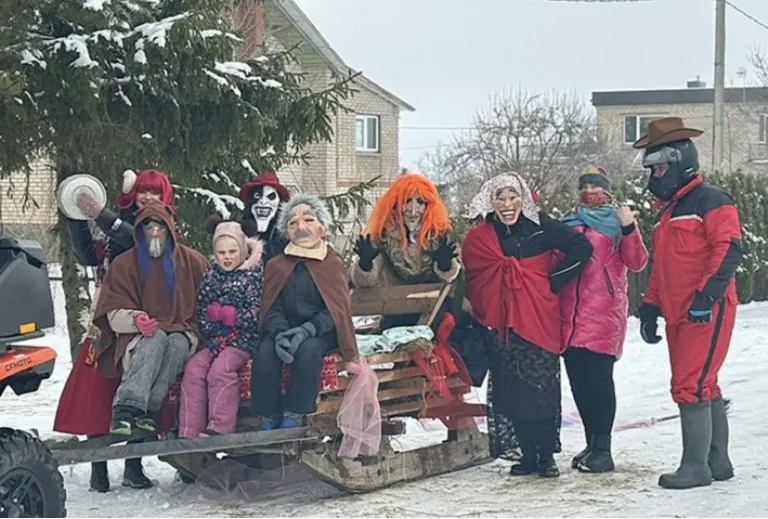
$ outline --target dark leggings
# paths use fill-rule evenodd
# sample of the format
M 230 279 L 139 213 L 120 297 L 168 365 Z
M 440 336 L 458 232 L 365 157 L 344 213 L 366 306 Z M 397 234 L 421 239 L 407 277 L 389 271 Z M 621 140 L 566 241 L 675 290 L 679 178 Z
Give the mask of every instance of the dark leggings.
M 612 431 L 616 412 L 616 400 L 613 373 L 615 357 L 611 355 L 595 353 L 584 348 L 569 347 L 564 354 L 565 365 L 570 382 L 574 399 L 583 423 L 587 436 L 598 435 L 610 435 Z

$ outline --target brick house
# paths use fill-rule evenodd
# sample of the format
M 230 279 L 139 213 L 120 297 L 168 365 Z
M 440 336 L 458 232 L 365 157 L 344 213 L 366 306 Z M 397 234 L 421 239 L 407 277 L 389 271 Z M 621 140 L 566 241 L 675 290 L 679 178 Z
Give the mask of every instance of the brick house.
M 344 103 L 348 111 L 339 113 L 333 120 L 335 135 L 333 142 L 314 144 L 307 149 L 312 158 L 309 165 L 291 167 L 279 172 L 282 180 L 289 185 L 314 194 L 327 195 L 338 193 L 367 180 L 380 176 L 379 187 L 371 196 L 376 196 L 400 173 L 399 158 L 399 122 L 401 110 L 414 111 L 412 106 L 363 75 L 358 75 L 353 84 L 354 94 Z M 248 36 L 243 52 L 250 58 L 265 47 L 271 50 L 296 49 L 294 54 L 310 88 L 317 90 L 327 89 L 338 77 L 346 77 L 357 72 L 346 64 L 293 0 L 267 0 L 260 4 L 254 0 L 248 0 L 235 11 L 236 26 L 243 28 Z
M 638 138 L 646 133 L 648 121 L 667 116 L 678 116 L 683 118 L 687 126 L 704 130 L 705 134 L 695 140 L 700 156 L 701 169 L 711 170 L 712 166 L 714 91 L 699 81 L 691 81 L 686 89 L 660 90 L 604 91 L 592 93 L 592 103 L 597 113 L 597 129 L 602 148 L 614 154 L 619 166 L 626 171 L 633 169 L 642 169 L 639 153 L 630 146 Z M 768 173 L 768 88 L 727 88 L 725 92 L 724 151 L 723 170 L 730 171 L 741 169 L 749 172 Z
M 293 190 L 322 195 L 336 194 L 367 180 L 381 177 L 370 197 L 376 198 L 399 172 L 399 120 L 401 110 L 414 111 L 413 107 L 363 75 L 355 77 L 353 88 L 355 92 L 345 103 L 346 110 L 332 120 L 335 136 L 331 143 L 315 143 L 304 150 L 312 156 L 308 165 L 292 166 L 278 172 L 283 182 Z M 347 77 L 356 71 L 349 67 L 332 48 L 293 0 L 245 0 L 231 13 L 235 27 L 243 31 L 246 38 L 237 59 L 254 58 L 265 48 L 272 50 L 293 49 L 297 64 L 294 71 L 303 73 L 309 88 L 318 91 L 328 88 L 336 77 Z M 55 175 L 42 159 L 33 167 L 30 185 L 30 194 L 39 207 L 28 204 L 23 208 L 21 193 L 25 182 L 23 173 L 0 181 L 0 217 L 8 232 L 24 236 L 28 228 L 35 231 L 39 240 L 40 230 L 47 229 L 56 222 Z M 13 198 L 6 196 L 10 186 L 17 186 Z

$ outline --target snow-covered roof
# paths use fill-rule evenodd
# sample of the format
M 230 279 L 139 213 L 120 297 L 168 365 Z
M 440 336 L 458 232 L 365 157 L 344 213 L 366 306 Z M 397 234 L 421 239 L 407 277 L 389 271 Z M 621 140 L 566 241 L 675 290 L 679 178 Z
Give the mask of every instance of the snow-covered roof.
M 293 0 L 274 0 L 274 3 L 289 20 L 313 49 L 328 65 L 332 71 L 340 75 L 346 75 L 350 73 L 357 73 L 357 71 L 348 66 L 331 46 L 316 27 Z M 355 78 L 355 82 L 404 110 L 415 111 L 414 107 L 368 78 L 362 74 Z

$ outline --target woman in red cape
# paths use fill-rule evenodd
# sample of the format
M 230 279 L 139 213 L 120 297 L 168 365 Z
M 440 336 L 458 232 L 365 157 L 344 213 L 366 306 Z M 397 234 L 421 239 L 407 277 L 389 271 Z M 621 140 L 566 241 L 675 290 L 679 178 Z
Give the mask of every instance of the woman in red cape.
M 538 474 L 543 477 L 556 477 L 560 474 L 553 456 L 558 447 L 561 410 L 560 361 L 561 346 L 558 290 L 575 278 L 588 261 L 592 248 L 587 240 L 564 224 L 537 211 L 530 190 L 524 180 L 516 173 L 505 173 L 495 177 L 484 184 L 470 206 L 470 217 L 481 217 L 486 220 L 472 228 L 464 241 L 462 252 L 466 283 L 466 296 L 471 305 L 474 319 L 487 331 L 485 343 L 490 358 L 489 407 L 489 432 L 494 457 L 507 457 L 515 445 L 519 445 L 523 458 L 511 467 L 511 475 Z M 560 251 L 564 257 L 555 268 L 551 268 L 555 251 Z
M 93 197 L 80 195 L 76 201 L 79 208 L 95 221 L 97 228 L 96 237 L 92 234 L 87 221 L 69 220 L 68 227 L 75 256 L 81 265 L 94 267 L 96 290 L 94 305 L 109 264 L 116 257 L 133 246 L 132 226 L 136 211 L 150 200 L 160 200 L 167 205 L 173 205 L 173 191 L 169 180 L 165 174 L 154 170 L 144 170 L 137 173 L 130 171 L 124 172 L 122 191 L 117 198 L 118 214 L 99 206 Z M 55 418 L 53 429 L 58 432 L 95 437 L 108 434 L 112 413 L 113 399 L 120 382 L 119 378 L 106 378 L 96 367 L 93 342 L 98 340 L 98 331 L 91 323 L 81 344 L 60 398 Z M 150 488 L 152 483 L 143 472 L 140 458 L 126 460 L 122 485 L 134 488 Z M 91 470 L 90 489 L 99 492 L 106 492 L 110 489 L 106 462 L 93 462 Z

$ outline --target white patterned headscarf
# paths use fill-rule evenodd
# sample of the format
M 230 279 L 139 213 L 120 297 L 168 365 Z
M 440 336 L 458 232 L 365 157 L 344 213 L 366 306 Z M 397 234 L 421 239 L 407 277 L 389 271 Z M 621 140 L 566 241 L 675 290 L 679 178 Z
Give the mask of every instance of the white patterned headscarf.
M 524 179 L 518 174 L 514 172 L 506 172 L 498 175 L 485 182 L 478 193 L 472 200 L 469 205 L 467 217 L 473 219 L 480 217 L 485 218 L 486 215 L 494 212 L 494 202 L 499 191 L 506 188 L 510 188 L 520 195 L 522 199 L 522 214 L 528 219 L 538 224 L 540 223 L 539 214 L 534 203 L 531 191 Z

